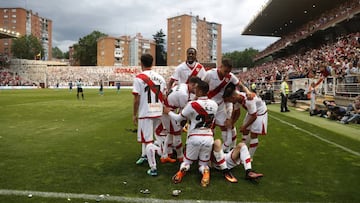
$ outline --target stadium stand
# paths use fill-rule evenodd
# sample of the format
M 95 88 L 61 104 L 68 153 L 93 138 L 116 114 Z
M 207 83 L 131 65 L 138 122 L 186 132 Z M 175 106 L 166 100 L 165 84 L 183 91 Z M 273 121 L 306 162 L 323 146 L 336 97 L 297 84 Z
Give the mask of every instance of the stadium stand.
M 360 51 L 360 4 L 359 0 L 342 0 L 329 2 L 324 0 L 309 0 L 299 1 L 271 0 L 249 24 L 241 34 L 245 35 L 268 36 L 275 36 L 281 38 L 259 53 L 254 59 L 256 61 L 267 57 L 271 59 L 270 61 L 249 69 L 248 67 L 247 72 L 240 72 L 239 77 L 249 85 L 253 80 L 257 85 L 259 91 L 266 91 L 266 84 L 270 83 L 273 88 L 274 94 L 277 95 L 282 77 L 288 76 L 292 92 L 296 92 L 300 89 L 308 89 L 305 85 L 317 80 L 322 76 L 326 78 L 319 88 L 318 105 L 322 105 L 324 100 L 335 100 L 338 105 L 346 105 L 353 100 L 354 97 L 360 95 L 360 87 L 359 83 L 360 79 L 359 65 Z
M 69 66 L 65 63 L 59 62 L 12 59 L 10 63 L 9 67 L 2 66 L 0 69 L 0 86 L 27 86 L 50 87 L 55 87 L 58 83 L 60 87 L 65 87 L 67 88 L 70 81 L 74 82 L 80 78 L 82 79 L 85 87 L 90 87 L 97 86 L 100 80 L 104 81 L 105 86 L 115 86 L 116 82 L 121 82 L 122 86 L 132 86 L 132 82 L 135 75 L 141 72 L 141 67 L 137 66 L 122 67 L 108 66 Z M 161 74 L 166 78 L 170 78 L 175 68 L 176 67 L 159 66 L 152 68 L 156 71 Z

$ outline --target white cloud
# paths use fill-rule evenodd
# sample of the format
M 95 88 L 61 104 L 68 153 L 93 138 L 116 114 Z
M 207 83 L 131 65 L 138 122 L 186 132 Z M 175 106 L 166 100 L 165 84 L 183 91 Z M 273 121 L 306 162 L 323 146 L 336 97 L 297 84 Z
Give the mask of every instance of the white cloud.
M 207 21 L 214 22 L 222 24 L 222 32 L 223 52 L 240 51 L 246 48 L 252 47 L 256 49 L 263 49 L 275 40 L 273 39 L 258 37 L 241 36 L 241 33 L 254 16 L 258 13 L 261 6 L 265 4 L 268 0 L 228 0 L 224 1 L 212 0 L 199 0 L 195 1 L 189 0 L 120 0 L 63 0 L 59 1 L 39 0 L 35 1 L 25 0 L 0 0 L 1 7 L 21 7 L 39 13 L 40 16 L 53 20 L 53 47 L 57 46 L 63 51 L 68 51 L 68 47 L 90 33 L 95 30 L 114 36 L 126 35 L 133 35 L 139 32 L 146 38 L 152 38 L 152 35 L 161 29 L 167 34 L 167 18 L 173 17 L 178 15 L 187 14 L 197 15 L 201 18 L 205 17 Z

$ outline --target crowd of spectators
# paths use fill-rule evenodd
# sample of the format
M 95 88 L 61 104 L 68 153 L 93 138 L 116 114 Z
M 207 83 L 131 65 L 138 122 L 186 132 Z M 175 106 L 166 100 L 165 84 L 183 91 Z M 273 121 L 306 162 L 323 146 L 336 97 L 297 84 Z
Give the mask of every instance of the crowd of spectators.
M 101 80 L 105 82 L 105 85 L 109 85 L 109 81 L 116 82 L 120 81 L 123 86 L 131 86 L 133 80 L 136 75 L 141 72 L 140 66 L 124 67 L 115 67 L 111 66 L 105 67 L 92 66 L 86 67 L 81 66 L 67 67 L 53 66 L 55 67 L 47 67 L 47 80 L 48 86 L 53 86 L 59 83 L 59 86 L 65 86 L 71 81 L 75 81 L 81 78 L 83 82 L 84 86 L 97 86 L 99 81 Z M 157 67 L 152 68 L 167 78 L 171 78 L 170 77 L 173 71 L 174 67 Z
M 33 84 L 33 83 L 27 80 L 24 80 L 17 72 L 13 72 L 11 69 L 3 67 L 0 67 L 0 86 L 32 86 Z
M 39 63 L 32 61 L 23 60 L 19 61 L 16 61 L 9 67 L 0 66 L 0 86 L 40 86 L 40 82 L 49 87 L 67 87 L 70 82 L 74 82 L 81 78 L 84 86 L 97 86 L 100 80 L 104 81 L 104 85 L 115 85 L 116 82 L 121 82 L 122 85 L 131 87 L 133 79 L 141 70 L 140 66 L 123 67 L 105 66 L 69 66 L 47 65 L 43 62 Z M 154 67 L 154 69 L 165 77 L 169 79 L 175 67 L 163 67 Z
M 276 42 L 272 44 L 263 51 L 256 56 L 256 58 L 260 58 L 265 56 L 275 51 L 283 48 L 289 45 L 297 42 L 302 39 L 306 38 L 317 31 L 328 27 L 337 21 L 341 21 L 351 17 L 355 13 L 357 13 L 360 8 L 359 0 L 352 0 L 346 2 L 335 8 L 327 12 L 320 14 L 320 16 L 300 27 L 295 31 L 288 34 L 288 35 L 284 36 Z
M 281 80 L 283 76 L 288 76 L 289 79 L 304 78 L 313 78 L 321 74 L 328 76 L 332 76 L 340 79 L 340 82 L 357 82 L 360 75 L 359 69 L 360 47 L 360 32 L 352 33 L 338 38 L 336 42 L 323 45 L 317 49 L 311 49 L 301 54 L 296 54 L 283 58 L 276 59 L 253 68 L 245 72 L 239 73 L 239 78 L 251 84 L 252 82 L 263 83 L 269 81 Z M 349 78 L 349 80 L 341 80 L 345 78 Z

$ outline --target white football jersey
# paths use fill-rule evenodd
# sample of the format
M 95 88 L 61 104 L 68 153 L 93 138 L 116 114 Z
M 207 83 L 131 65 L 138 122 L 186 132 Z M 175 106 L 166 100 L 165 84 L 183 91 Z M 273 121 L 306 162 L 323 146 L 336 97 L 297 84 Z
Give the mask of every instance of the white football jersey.
M 209 84 L 209 92 L 208 96 L 210 96 L 209 98 L 212 99 L 218 103 L 216 104 L 221 104 L 223 101 L 223 96 L 226 85 L 223 86 L 219 91 L 215 91 L 215 90 L 223 81 L 227 84 L 232 83 L 235 85 L 238 85 L 239 83 L 239 79 L 232 73 L 230 73 L 230 76 L 222 78 L 219 78 L 218 70 L 216 69 L 212 69 L 208 71 L 207 70 L 205 77 L 202 79 Z M 214 96 L 211 96 L 209 95 L 211 91 L 217 92 L 216 93 Z
M 218 106 L 216 102 L 206 97 L 199 97 L 198 99 L 194 101 L 190 101 L 184 108 L 181 112 L 182 116 L 187 118 L 190 122 L 191 123 L 188 130 L 188 134 L 189 136 L 194 135 L 201 135 L 205 134 L 208 135 L 213 133 L 212 130 L 212 126 L 214 122 L 216 111 L 217 113 Z
M 159 93 L 164 94 L 166 86 L 165 79 L 159 74 L 151 70 L 146 70 L 136 76 L 134 80 L 132 93 L 140 95 L 140 101 L 139 105 L 138 118 L 149 118 L 160 117 L 163 112 L 163 105 L 161 99 L 159 97 Z M 148 84 L 138 77 L 141 74 L 145 74 L 154 84 L 153 88 L 150 88 Z
M 236 90 L 244 99 L 242 104 L 245 109 L 246 109 L 249 114 L 253 114 L 262 115 L 267 112 L 267 108 L 266 104 L 261 98 L 256 95 L 252 100 L 248 100 L 245 92 L 240 92 Z
M 167 97 L 167 101 L 170 107 L 175 108 L 184 108 L 186 104 L 190 101 L 190 94 L 189 89 L 187 84 L 182 83 L 175 86 L 170 90 Z
M 188 83 L 187 82 L 193 71 L 197 71 L 193 73 L 195 73 L 198 72 L 192 76 L 198 76 L 196 77 L 202 78 L 205 76 L 206 72 L 205 68 L 199 63 L 197 62 L 193 62 L 195 63 L 191 66 L 185 62 L 183 62 L 177 66 L 174 73 L 171 78 L 172 79 L 178 82 L 177 83 L 177 84 L 186 83 Z

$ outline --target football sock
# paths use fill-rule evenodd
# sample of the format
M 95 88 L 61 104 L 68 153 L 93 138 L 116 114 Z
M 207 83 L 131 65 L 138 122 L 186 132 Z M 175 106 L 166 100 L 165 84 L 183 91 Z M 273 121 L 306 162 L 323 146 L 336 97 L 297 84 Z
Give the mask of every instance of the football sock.
M 220 152 L 213 151 L 214 156 L 217 163 L 216 163 L 220 168 L 222 170 L 226 169 L 227 167 L 225 159 L 225 154 L 224 156 L 223 150 L 218 151 Z
M 224 152 L 228 152 L 229 150 L 229 145 L 230 145 L 228 137 L 229 131 L 221 131 L 223 143 L 222 146 L 222 148 Z M 230 140 L 231 142 L 231 139 Z
M 176 135 L 178 136 L 174 136 L 174 141 L 175 149 L 177 156 L 177 158 L 182 158 L 183 156 L 183 148 L 182 144 L 181 135 Z
M 140 144 L 142 145 L 142 151 L 141 156 L 144 157 L 146 156 L 146 147 L 145 143 Z
M 199 167 L 199 171 L 202 175 L 203 174 L 205 169 L 209 169 L 209 167 L 205 165 L 200 165 Z
M 248 145 L 250 136 L 248 135 L 243 135 L 242 138 L 242 142 L 246 144 L 247 145 Z
M 152 144 L 148 144 L 146 148 L 146 154 L 148 159 L 148 163 L 151 169 L 156 169 L 156 165 L 155 154 L 157 149 L 158 151 L 159 147 L 151 143 Z
M 246 145 L 243 145 L 240 150 L 240 159 L 244 166 L 245 170 L 251 169 L 252 168 L 251 163 L 251 159 L 249 151 Z
M 250 151 L 250 156 L 253 157 L 256 150 L 258 146 L 258 138 L 253 138 L 255 139 L 251 139 L 250 142 L 249 153 Z

